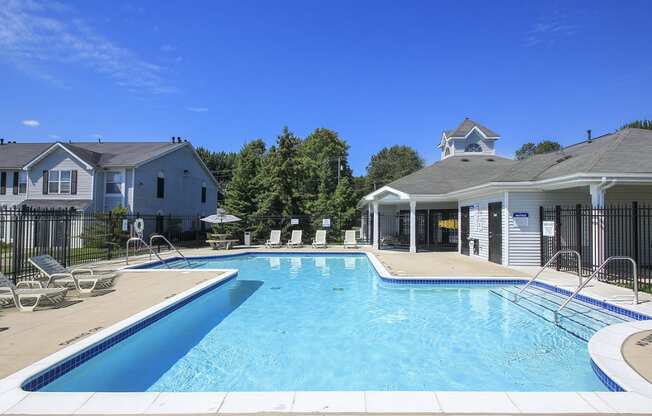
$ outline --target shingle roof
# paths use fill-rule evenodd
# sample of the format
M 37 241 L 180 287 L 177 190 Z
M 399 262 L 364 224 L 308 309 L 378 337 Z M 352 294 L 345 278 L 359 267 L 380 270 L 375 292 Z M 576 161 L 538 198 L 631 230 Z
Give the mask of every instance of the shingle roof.
M 118 166 L 134 166 L 182 146 L 188 143 L 154 142 L 76 142 L 74 143 L 60 143 L 65 147 L 92 166 L 101 166 L 105 167 Z M 0 168 L 21 168 L 53 145 L 53 143 L 13 143 L 0 145 Z
M 454 130 L 445 132 L 446 137 L 465 137 L 475 126 L 486 136 L 492 138 L 499 137 L 499 134 L 486 127 L 475 121 L 469 118 L 465 118 L 465 120 L 456 128 Z
M 462 155 L 449 157 L 388 184 L 387 186 L 409 194 L 424 195 L 435 194 L 443 194 L 489 182 L 493 177 L 501 174 L 509 167 L 516 163 L 514 160 L 496 156 L 478 155 Z
M 594 174 L 652 173 L 652 131 L 640 129 L 625 129 L 618 132 L 594 139 L 590 142 L 585 141 L 565 148 L 557 152 L 534 156 L 520 161 L 495 156 L 477 155 L 463 155 L 446 158 L 414 173 L 392 182 L 387 186 L 409 194 L 435 195 L 448 193 L 492 182 L 515 182 L 534 181 L 562 177 L 581 173 Z
M 19 143 L 15 144 L 12 143 L 0 145 L 0 168 L 20 168 L 26 164 L 39 154 L 41 153 L 52 145 L 52 143 Z

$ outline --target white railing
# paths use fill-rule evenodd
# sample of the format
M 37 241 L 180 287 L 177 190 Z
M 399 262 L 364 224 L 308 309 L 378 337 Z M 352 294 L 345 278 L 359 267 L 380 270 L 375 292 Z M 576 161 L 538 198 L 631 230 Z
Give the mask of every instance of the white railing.
M 129 251 L 130 243 L 133 242 L 139 242 L 143 244 L 149 250 L 150 254 L 150 260 L 151 258 L 152 253 L 153 254 L 157 257 L 159 261 L 166 265 L 169 269 L 169 265 L 161 258 L 159 254 L 154 251 L 151 246 L 144 241 L 141 237 L 132 237 L 127 240 L 126 245 L 126 263 L 128 266 L 129 262 Z M 134 255 L 136 251 L 134 247 Z

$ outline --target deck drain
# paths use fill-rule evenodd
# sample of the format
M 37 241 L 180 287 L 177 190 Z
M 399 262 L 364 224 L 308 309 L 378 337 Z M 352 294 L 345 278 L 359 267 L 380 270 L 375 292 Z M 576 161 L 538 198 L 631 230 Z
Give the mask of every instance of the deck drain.
M 10 328 L 8 327 L 0 327 L 0 332 L 3 332 L 8 330 Z

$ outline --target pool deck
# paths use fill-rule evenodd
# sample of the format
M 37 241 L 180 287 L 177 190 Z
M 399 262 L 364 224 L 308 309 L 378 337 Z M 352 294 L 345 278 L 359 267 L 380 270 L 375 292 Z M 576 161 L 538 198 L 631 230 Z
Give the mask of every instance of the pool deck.
M 201 403 L 215 402 L 213 408 L 192 408 L 193 396 L 161 394 L 153 398 L 139 397 L 149 403 L 149 411 L 159 404 L 167 409 L 185 403 L 185 410 L 195 409 L 199 413 L 215 412 L 231 414 L 266 412 L 295 414 L 300 413 L 374 413 L 397 414 L 417 413 L 478 414 L 541 414 L 568 413 L 571 409 L 573 414 L 617 413 L 652 414 L 652 398 L 633 393 L 539 393 L 403 392 L 281 392 L 277 393 L 204 393 L 209 400 Z M 44 309 L 31 313 L 20 313 L 14 308 L 0 308 L 0 379 L 43 358 L 118 322 L 219 275 L 216 271 L 161 272 L 140 270 L 136 272 L 122 271 L 113 290 L 96 296 L 73 298 L 64 308 Z M 538 271 L 537 267 L 509 268 L 454 253 L 415 253 L 374 251 L 367 247 L 349 252 L 372 252 L 389 273 L 396 276 L 433 277 L 492 277 L 527 278 Z M 623 354 L 628 363 L 643 377 L 649 377 L 652 366 L 651 341 L 644 350 L 636 343 L 652 332 L 636 330 L 623 345 Z M 593 281 L 582 293 L 601 300 L 632 293 L 627 289 Z M 550 270 L 541 275 L 541 281 L 569 289 L 577 287 L 577 276 Z M 286 252 L 290 250 L 256 248 L 221 251 L 206 249 L 183 250 L 187 256 L 223 255 L 247 252 Z M 616 303 L 652 316 L 652 295 L 641 294 L 642 303 L 634 307 L 625 302 Z M 22 414 L 19 404 L 4 407 L 0 391 L 0 414 Z M 98 263 L 99 269 L 116 269 L 124 267 L 124 260 Z M 335 246 L 326 250 L 294 249 L 293 252 L 342 252 L 344 248 Z M 150 260 L 142 255 L 129 263 L 136 264 Z M 136 399 L 126 392 L 123 396 L 126 403 Z M 40 414 L 50 414 L 47 405 Z M 272 412 L 269 405 L 278 402 Z

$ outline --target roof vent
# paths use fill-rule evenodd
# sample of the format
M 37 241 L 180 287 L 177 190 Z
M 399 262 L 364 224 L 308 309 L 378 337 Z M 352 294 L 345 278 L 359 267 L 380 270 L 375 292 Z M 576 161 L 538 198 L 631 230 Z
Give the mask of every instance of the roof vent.
M 592 131 L 593 130 L 589 129 L 587 131 L 587 143 L 592 143 Z
M 496 160 L 492 158 L 487 158 L 486 161 L 490 162 L 494 162 Z
M 560 163 L 571 158 L 573 156 L 569 155 L 565 155 L 555 161 L 555 163 Z
M 466 158 L 462 158 L 461 161 L 464 162 L 469 162 L 470 160 Z
M 4 138 L 0 138 L 0 145 L 4 145 Z

